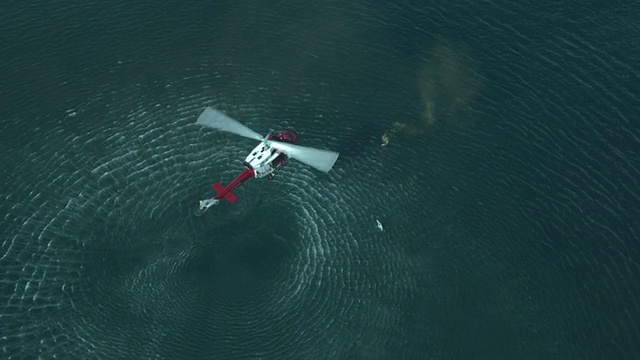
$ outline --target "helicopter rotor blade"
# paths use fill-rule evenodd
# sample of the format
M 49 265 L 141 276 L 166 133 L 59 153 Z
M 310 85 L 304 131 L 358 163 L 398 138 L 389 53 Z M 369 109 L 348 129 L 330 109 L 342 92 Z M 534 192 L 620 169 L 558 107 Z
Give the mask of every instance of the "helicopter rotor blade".
M 264 140 L 262 136 L 236 120 L 226 115 L 221 112 L 210 107 L 207 107 L 201 114 L 197 120 L 196 124 L 228 132 L 245 137 L 260 141 Z
M 270 141 L 268 146 L 282 151 L 288 156 L 324 172 L 328 172 L 332 168 L 338 157 L 339 153 L 327 150 L 301 146 L 277 141 Z

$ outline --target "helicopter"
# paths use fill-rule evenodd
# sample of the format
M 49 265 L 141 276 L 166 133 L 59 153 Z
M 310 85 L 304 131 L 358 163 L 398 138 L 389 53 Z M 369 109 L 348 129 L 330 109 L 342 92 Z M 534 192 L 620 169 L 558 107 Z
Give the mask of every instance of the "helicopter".
M 218 182 L 213 183 L 211 187 L 217 192 L 216 196 L 198 201 L 198 205 L 194 212 L 196 216 L 200 216 L 209 208 L 220 203 L 223 198 L 233 204 L 239 199 L 232 191 L 246 181 L 252 178 L 264 178 L 273 179 L 277 170 L 281 168 L 291 159 L 295 159 L 316 169 L 323 172 L 329 172 L 337 160 L 339 153 L 327 150 L 297 145 L 297 133 L 290 130 L 271 133 L 264 137 L 236 120 L 211 107 L 207 107 L 197 119 L 196 124 L 256 140 L 260 142 L 249 154 L 243 162 L 244 170 L 225 186 Z

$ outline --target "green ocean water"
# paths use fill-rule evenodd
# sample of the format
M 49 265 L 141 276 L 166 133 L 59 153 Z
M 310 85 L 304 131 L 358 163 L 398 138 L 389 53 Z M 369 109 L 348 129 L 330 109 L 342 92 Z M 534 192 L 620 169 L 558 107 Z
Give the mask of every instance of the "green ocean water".
M 321 359 L 615 359 L 639 358 L 639 210 L 640 129 L 637 125 L 639 6 L 622 2 L 560 3 L 464 2 L 453 4 L 418 1 L 384 2 L 239 1 L 217 2 L 9 2 L 0 6 L 0 350 L 2 358 Z M 193 125 L 205 106 L 214 106 L 263 134 L 272 129 L 295 129 L 301 145 L 337 150 L 341 155 L 331 173 L 322 174 L 300 163 L 289 163 L 273 181 L 251 180 L 236 191 L 240 201 L 213 208 L 200 218 L 192 215 L 198 199 L 213 195 L 210 183 L 227 182 L 242 170 L 242 160 L 255 143 Z

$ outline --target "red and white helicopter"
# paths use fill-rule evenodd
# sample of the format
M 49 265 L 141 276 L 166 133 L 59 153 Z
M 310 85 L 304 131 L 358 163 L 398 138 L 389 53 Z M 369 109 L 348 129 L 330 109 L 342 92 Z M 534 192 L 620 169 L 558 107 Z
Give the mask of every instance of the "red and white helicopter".
M 195 216 L 200 216 L 210 207 L 218 204 L 223 197 L 231 203 L 235 203 L 238 198 L 231 191 L 250 178 L 261 178 L 266 177 L 272 179 L 276 171 L 286 164 L 291 157 L 326 173 L 332 168 L 340 153 L 331 151 L 296 145 L 298 137 L 294 131 L 284 131 L 264 137 L 239 122 L 208 106 L 199 117 L 196 124 L 228 132 L 260 141 L 260 144 L 255 147 L 246 158 L 244 162 L 245 168 L 235 179 L 225 186 L 217 182 L 211 186 L 218 194 L 211 198 L 200 200 L 195 212 Z

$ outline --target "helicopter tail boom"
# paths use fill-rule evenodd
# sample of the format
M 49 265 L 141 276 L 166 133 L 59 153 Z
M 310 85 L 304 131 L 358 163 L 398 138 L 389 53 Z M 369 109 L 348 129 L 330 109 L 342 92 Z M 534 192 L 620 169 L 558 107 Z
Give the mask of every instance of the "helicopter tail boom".
M 238 199 L 238 197 L 230 191 L 229 191 L 225 193 L 225 188 L 221 183 L 217 182 L 212 185 L 212 187 L 219 195 L 222 194 L 224 195 L 220 196 L 225 199 L 231 203 L 231 204 L 235 203 Z M 217 195 L 215 198 L 219 199 Z
M 218 194 L 212 198 L 215 200 L 219 200 L 223 198 L 233 204 L 238 200 L 238 197 L 234 194 L 231 191 L 247 180 L 255 176 L 255 171 L 249 168 L 245 168 L 235 179 L 231 181 L 228 185 L 224 186 L 218 182 L 214 183 L 212 187 Z

